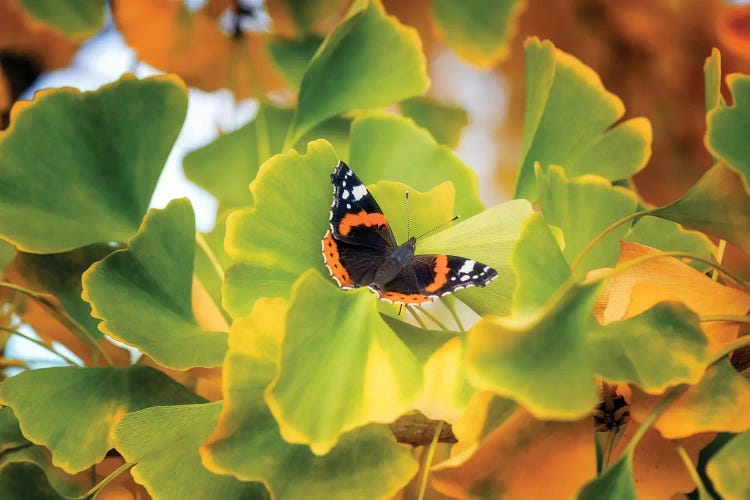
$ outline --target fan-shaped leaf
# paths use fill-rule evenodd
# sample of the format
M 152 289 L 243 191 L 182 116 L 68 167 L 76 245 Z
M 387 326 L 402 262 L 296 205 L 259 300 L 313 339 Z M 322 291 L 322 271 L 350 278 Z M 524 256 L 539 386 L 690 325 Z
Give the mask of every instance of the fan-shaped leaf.
M 54 464 L 71 473 L 83 470 L 100 461 L 113 445 L 112 430 L 125 413 L 152 406 L 201 402 L 200 398 L 164 374 L 151 368 L 136 365 L 126 368 L 90 368 L 70 367 L 50 368 L 27 371 L 4 381 L 0 387 L 0 401 L 12 408 L 19 421 L 24 436 L 32 442 L 46 446 L 52 452 Z M 33 399 L 27 396 L 34 393 Z
M 717 158 L 721 159 L 743 175 L 745 187 L 750 183 L 750 145 L 747 140 L 746 132 L 750 126 L 750 76 L 738 74 L 729 74 L 726 79 L 732 96 L 733 105 L 718 104 L 707 114 L 707 121 L 706 144 L 710 152 Z
M 431 6 L 437 29 L 448 46 L 454 49 L 458 55 L 469 62 L 482 67 L 492 66 L 500 62 L 507 56 L 509 39 L 513 36 L 515 25 L 525 3 L 519 0 L 498 1 L 494 0 L 473 0 L 467 1 L 445 0 L 432 0 Z
M 197 366 L 211 367 L 221 365 L 226 349 L 226 332 L 205 332 L 196 321 L 191 308 L 192 269 L 195 247 L 194 241 L 195 229 L 192 207 L 187 199 L 173 200 L 165 209 L 153 210 L 146 216 L 138 233 L 128 244 L 128 248 L 115 252 L 90 268 L 83 276 L 83 298 L 92 305 L 92 315 L 103 320 L 99 328 L 109 335 L 137 348 L 165 366 L 177 369 L 185 369 Z M 139 311 L 139 315 L 133 317 L 133 311 Z
M 266 391 L 266 400 L 279 425 L 282 434 L 287 442 L 309 444 L 314 453 L 324 455 L 332 448 L 342 433 L 372 422 L 390 422 L 406 411 L 422 391 L 422 372 L 417 360 L 380 317 L 375 296 L 368 290 L 342 291 L 313 269 L 301 275 L 293 290 L 281 355 L 278 375 Z
M 707 472 L 713 483 L 714 488 L 720 493 L 722 498 L 729 500 L 740 500 L 750 497 L 750 485 L 747 480 L 750 475 L 750 458 L 747 452 L 750 447 L 750 431 L 746 431 L 733 438 L 714 455 L 707 465 Z
M 55 253 L 98 242 L 125 241 L 136 232 L 148 205 L 165 161 L 185 117 L 187 97 L 184 85 L 173 76 L 161 76 L 143 80 L 127 77 L 92 92 L 81 93 L 70 88 L 49 90 L 37 93 L 33 101 L 14 106 L 11 127 L 0 136 L 0 233 L 22 250 L 38 253 Z
M 278 299 L 261 299 L 250 316 L 235 321 L 230 329 L 229 348 L 225 364 L 224 391 L 226 399 L 217 427 L 201 451 L 204 463 L 209 470 L 221 474 L 231 474 L 245 481 L 263 481 L 275 498 L 303 499 L 314 498 L 346 499 L 351 498 L 390 497 L 407 483 L 417 470 L 417 465 L 408 452 L 397 445 L 387 429 L 373 425 L 358 429 L 342 436 L 337 445 L 325 456 L 314 455 L 308 446 L 290 444 L 281 437 L 278 425 L 262 400 L 264 390 L 273 377 L 285 329 L 286 304 Z
M 468 115 L 465 109 L 450 104 L 446 104 L 429 97 L 416 97 L 400 102 L 403 115 L 410 118 L 418 125 L 428 130 L 437 143 L 446 145 L 451 148 L 457 148 L 463 129 L 468 125 Z
M 599 76 L 590 68 L 568 54 L 555 48 L 552 43 L 532 37 L 526 43 L 526 112 L 522 148 L 522 162 L 516 183 L 515 197 L 536 201 L 537 189 L 534 179 L 534 165 L 536 161 L 543 166 L 554 164 L 563 166 L 567 176 L 571 178 L 590 173 L 599 175 L 611 180 L 625 179 L 642 169 L 650 156 L 652 135 L 649 121 L 644 118 L 636 118 L 615 124 L 625 113 L 622 101 L 604 88 Z
M 352 125 L 350 155 L 351 165 L 362 179 L 397 180 L 423 192 L 445 181 L 452 181 L 456 189 L 456 210 L 461 217 L 469 217 L 483 210 L 484 206 L 478 196 L 478 183 L 476 174 L 451 152 L 449 148 L 438 144 L 427 131 L 415 125 L 410 119 L 394 115 L 369 115 L 354 121 Z
M 70 37 L 84 39 L 92 35 L 104 26 L 105 18 L 105 0 L 68 0 L 61 2 L 49 2 L 42 0 L 18 0 L 24 9 L 28 12 L 38 21 L 51 25 L 58 31 Z
M 125 415 L 117 426 L 114 433 L 115 446 L 127 462 L 136 464 L 131 470 L 134 480 L 146 487 L 150 494 L 156 498 L 239 498 L 260 499 L 269 498 L 262 484 L 243 482 L 231 477 L 214 474 L 205 469 L 201 462 L 199 447 L 206 439 L 215 425 L 222 406 L 221 402 L 203 404 L 152 407 Z
M 421 51 L 421 42 L 415 30 L 399 23 L 395 17 L 387 16 L 379 2 L 371 1 L 359 11 L 353 12 L 329 34 L 307 68 L 301 83 L 291 142 L 296 143 L 305 133 L 324 120 L 349 110 L 379 107 L 423 93 L 429 85 L 424 56 Z

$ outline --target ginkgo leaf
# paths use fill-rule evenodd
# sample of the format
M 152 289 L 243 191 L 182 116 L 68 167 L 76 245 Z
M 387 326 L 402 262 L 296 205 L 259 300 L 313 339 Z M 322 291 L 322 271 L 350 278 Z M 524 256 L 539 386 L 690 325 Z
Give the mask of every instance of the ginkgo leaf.
M 52 464 L 49 451 L 40 446 L 27 446 L 5 452 L 0 455 L 0 497 L 7 499 L 55 499 L 76 498 L 85 493 L 83 485 L 74 478 Z
M 154 407 L 127 414 L 121 419 L 114 432 L 115 446 L 127 462 L 136 464 L 130 471 L 136 482 L 145 486 L 154 498 L 241 498 L 264 499 L 269 498 L 262 484 L 255 482 L 244 482 L 232 477 L 214 474 L 205 469 L 201 462 L 199 448 L 212 431 L 222 407 L 221 401 L 213 403 Z
M 448 147 L 438 144 L 430 134 L 409 119 L 395 115 L 374 114 L 354 120 L 351 132 L 350 165 L 361 179 L 397 180 L 421 191 L 425 191 L 445 181 L 452 181 L 456 189 L 456 211 L 462 217 L 467 218 L 479 212 L 485 208 L 479 197 L 477 174 L 462 162 Z M 405 170 L 404 165 L 410 166 Z
M 520 234 L 522 222 L 534 211 L 526 200 L 513 200 L 508 202 L 498 204 L 442 231 L 429 235 L 419 242 L 418 247 L 420 253 L 441 253 L 469 258 L 494 268 L 498 273 L 499 277 L 485 287 L 472 287 L 456 291 L 455 296 L 479 314 L 509 314 L 511 307 L 511 299 L 515 283 L 511 262 L 511 254 Z
M 308 444 L 315 454 L 324 455 L 333 447 L 343 433 L 371 422 L 390 422 L 405 412 L 420 394 L 422 387 L 421 367 L 414 356 L 380 317 L 375 296 L 369 290 L 343 291 L 314 269 L 302 274 L 292 293 L 277 376 L 265 392 L 266 402 L 279 424 L 281 435 L 290 443 Z
M 269 0 L 264 4 L 271 18 L 273 32 L 280 34 L 287 38 L 300 38 L 308 34 L 324 35 L 332 29 L 334 25 L 344 14 L 350 2 L 346 0 Z
M 31 443 L 24 438 L 21 432 L 16 418 L 11 408 L 7 406 L 0 408 L 0 455 L 8 450 L 21 447 Z
M 165 209 L 154 209 L 145 217 L 140 230 L 128 243 L 127 249 L 117 251 L 91 267 L 83 276 L 83 298 L 92 305 L 92 316 L 103 320 L 98 327 L 106 334 L 138 349 L 166 367 L 184 369 L 200 366 L 208 367 L 221 365 L 226 349 L 226 332 L 207 332 L 197 324 L 191 305 L 192 269 L 195 247 L 194 241 L 195 229 L 194 215 L 190 202 L 186 199 L 173 200 Z M 133 311 L 139 311 L 139 316 L 133 317 Z
M 243 31 L 237 13 L 232 19 L 236 26 L 227 27 L 230 33 L 222 32 L 219 23 L 205 8 L 193 11 L 184 3 L 167 0 L 129 0 L 115 3 L 112 7 L 114 21 L 125 40 L 137 53 L 141 60 L 163 71 L 176 73 L 190 85 L 209 91 L 227 88 L 233 91 L 236 99 L 260 96 L 272 90 L 283 88 L 284 82 L 271 63 L 265 44 L 264 33 Z
M 744 249 L 750 249 L 750 191 L 745 177 L 723 162 L 720 162 L 707 171 L 687 193 L 671 204 L 649 211 L 649 215 L 664 218 L 724 239 Z
M 678 223 L 668 220 L 650 216 L 640 217 L 622 239 L 666 251 L 678 251 L 692 254 L 709 260 L 714 252 L 714 245 L 706 235 L 696 231 L 686 230 Z M 704 263 L 695 261 L 691 265 L 701 271 L 706 271 L 708 266 Z
M 595 319 L 591 311 L 600 287 L 597 283 L 586 285 L 571 285 L 563 288 L 536 314 L 522 318 L 512 317 L 484 317 L 467 333 L 466 369 L 470 382 L 480 389 L 491 391 L 514 400 L 526 408 L 531 414 L 540 419 L 575 420 L 590 412 L 598 399 L 594 378 L 593 365 L 587 349 L 587 333 Z
M 523 223 L 520 236 L 516 245 L 513 250 L 511 263 L 516 276 L 516 285 L 513 295 L 513 315 L 518 317 L 533 314 L 543 307 L 566 282 L 570 276 L 570 269 L 549 227 L 541 214 L 535 213 L 528 217 Z
M 679 439 L 699 433 L 712 431 L 737 433 L 750 429 L 750 382 L 734 369 L 727 358 L 709 368 L 698 384 L 689 387 L 674 400 L 660 416 L 654 425 L 666 439 Z M 634 417 L 642 420 L 659 403 L 658 398 L 634 391 L 631 412 Z
M 537 167 L 537 190 L 539 201 L 547 223 L 562 230 L 565 242 L 564 255 L 571 264 L 586 246 L 601 232 L 613 223 L 635 212 L 637 205 L 637 198 L 633 192 L 618 186 L 614 186 L 605 178 L 593 175 L 570 178 L 561 167 L 553 166 L 547 168 Z M 622 225 L 605 236 L 576 266 L 576 273 L 582 273 L 589 270 L 613 265 L 617 260 L 619 252 L 619 242 L 628 231 L 627 225 Z
M 589 331 L 588 344 L 596 373 L 609 381 L 618 382 L 633 382 L 645 391 L 654 394 L 663 393 L 668 387 L 682 383 L 696 384 L 704 374 L 708 361 L 707 340 L 700 327 L 699 319 L 690 309 L 678 302 L 662 302 L 642 313 L 621 321 L 616 321 Z
M 744 315 L 750 310 L 750 293 L 740 289 L 720 284 L 688 265 L 672 257 L 665 257 L 648 260 L 615 273 L 602 319 L 605 323 L 636 315 L 651 308 L 657 303 L 665 301 L 680 301 L 699 316 L 716 315 Z M 702 322 L 701 327 L 709 343 L 709 351 L 713 352 L 723 343 L 730 341 L 737 337 L 740 327 L 740 323 L 720 322 Z M 623 241 L 618 268 L 630 261 L 659 253 L 658 250 L 633 243 Z
M 51 25 L 58 31 L 72 38 L 85 39 L 97 32 L 104 26 L 105 18 L 105 0 L 69 0 L 62 2 L 47 2 L 43 0 L 18 0 L 25 10 L 34 17 L 37 21 Z
M 705 143 L 713 156 L 722 160 L 739 172 L 744 178 L 744 186 L 750 185 L 750 147 L 747 142 L 745 132 L 750 125 L 750 75 L 731 74 L 725 79 L 732 95 L 733 104 L 729 106 L 720 104 L 715 106 L 707 115 L 707 129 Z
M 522 145 L 521 164 L 516 182 L 515 197 L 536 201 L 537 189 L 534 177 L 534 165 L 537 161 L 543 166 L 554 164 L 563 166 L 569 178 L 591 173 L 612 180 L 626 179 L 642 169 L 650 156 L 652 135 L 650 123 L 646 118 L 635 118 L 617 123 L 625 113 L 624 105 L 619 98 L 605 89 L 599 76 L 589 67 L 570 55 L 554 47 L 551 42 L 531 37 L 526 43 L 526 115 Z
M 611 466 L 600 476 L 585 486 L 579 493 L 578 498 L 582 500 L 597 500 L 605 498 L 609 499 L 626 500 L 637 500 L 638 497 L 636 493 L 633 474 L 633 460 L 631 454 L 627 454 L 619 459 L 616 463 Z
M 322 43 L 323 39 L 317 36 L 312 35 L 300 40 L 290 39 L 283 37 L 274 37 L 267 40 L 267 45 L 271 59 L 282 75 L 292 88 L 299 89 L 301 83 L 308 65 Z
M 17 417 L 24 436 L 34 443 L 46 446 L 52 453 L 54 464 L 70 473 L 79 472 L 99 462 L 114 445 L 112 431 L 117 423 L 126 413 L 151 406 L 202 402 L 201 398 L 159 371 L 146 367 L 136 365 L 126 368 L 90 368 L 70 367 L 48 368 L 23 372 L 4 381 L 0 387 L 0 401 L 4 404 L 10 406 Z M 27 397 L 33 392 L 34 398 Z
M 485 0 L 458 1 L 454 0 L 431 0 L 431 10 L 438 33 L 459 56 L 471 63 L 481 67 L 490 67 L 502 61 L 508 54 L 508 44 L 515 31 L 515 24 L 526 3 L 520 0 L 501 1 Z
M 468 125 L 468 115 L 466 110 L 460 107 L 444 103 L 429 97 L 421 96 L 401 101 L 400 106 L 403 114 L 413 120 L 418 125 L 428 130 L 437 143 L 446 145 L 451 148 L 457 148 L 464 128 Z
M 572 422 L 557 422 L 538 420 L 521 408 L 517 408 L 493 429 L 472 449 L 435 466 L 431 475 L 433 486 L 442 493 L 454 498 L 543 498 L 549 495 L 551 485 L 554 485 L 554 497 L 565 498 L 571 497 L 596 474 L 595 455 L 591 420 L 587 418 Z
M 23 284 L 28 288 L 41 293 L 48 293 L 54 295 L 69 315 L 85 328 L 90 337 L 97 340 L 101 339 L 104 335 L 97 329 L 98 321 L 91 317 L 91 308 L 81 297 L 82 288 L 81 279 L 81 274 L 93 264 L 111 253 L 116 248 L 106 244 L 96 244 L 57 254 L 35 254 L 19 252 L 15 261 L 15 270 L 21 275 Z M 90 341 L 88 337 L 83 341 Z
M 280 435 L 278 425 L 263 401 L 263 392 L 274 377 L 282 340 L 285 334 L 287 306 L 281 299 L 261 299 L 250 316 L 235 321 L 230 329 L 229 348 L 225 364 L 224 391 L 226 399 L 216 429 L 200 450 L 204 465 L 216 474 L 231 474 L 245 481 L 262 481 L 275 498 L 303 499 L 312 498 L 346 499 L 354 497 L 391 497 L 417 472 L 417 465 L 408 452 L 397 444 L 387 428 L 372 424 L 343 435 L 336 446 L 325 456 L 314 455 L 308 446 L 287 443 Z
M 301 82 L 293 129 L 288 140 L 293 144 L 317 124 L 326 119 L 352 109 L 376 108 L 423 93 L 429 85 L 425 59 L 422 53 L 420 40 L 415 30 L 399 23 L 396 18 L 387 15 L 378 1 L 372 0 L 358 11 L 354 11 L 329 34 L 310 63 Z
M 83 93 L 70 88 L 44 90 L 36 94 L 33 101 L 17 103 L 12 112 L 12 126 L 0 136 L 0 224 L 2 236 L 15 243 L 20 250 L 37 253 L 56 253 L 98 242 L 125 241 L 136 232 L 149 203 L 165 161 L 184 119 L 187 105 L 187 95 L 183 84 L 173 76 L 161 76 L 140 80 L 127 76 L 96 91 Z
M 750 460 L 746 451 L 750 448 L 750 431 L 746 431 L 734 437 L 715 454 L 707 464 L 706 472 L 711 479 L 714 487 L 722 498 L 729 500 L 740 500 L 750 497 L 750 484 L 746 481 L 750 474 Z

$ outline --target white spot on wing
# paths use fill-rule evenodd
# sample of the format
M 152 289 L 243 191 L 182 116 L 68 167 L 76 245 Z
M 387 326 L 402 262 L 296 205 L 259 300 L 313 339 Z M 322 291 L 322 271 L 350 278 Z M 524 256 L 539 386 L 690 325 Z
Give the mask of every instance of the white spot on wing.
M 470 279 L 470 276 L 467 274 L 462 276 L 461 275 L 460 280 L 462 282 L 464 282 Z
M 467 260 L 459 270 L 458 273 L 461 274 L 467 274 L 471 272 L 473 270 L 476 263 L 474 260 Z M 462 277 L 462 281 L 464 281 L 463 279 Z
M 345 190 L 344 190 L 342 194 L 342 198 L 344 199 L 348 199 L 349 195 L 349 191 Z
M 367 194 L 367 190 L 364 185 L 360 184 L 353 187 L 352 191 L 355 201 L 359 201 L 361 199 Z

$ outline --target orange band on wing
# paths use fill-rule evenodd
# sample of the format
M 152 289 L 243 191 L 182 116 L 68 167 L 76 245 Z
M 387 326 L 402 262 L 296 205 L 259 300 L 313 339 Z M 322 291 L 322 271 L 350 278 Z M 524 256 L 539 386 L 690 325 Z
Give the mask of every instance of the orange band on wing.
M 434 297 L 427 296 L 420 294 L 405 294 L 397 292 L 380 291 L 376 291 L 378 298 L 388 300 L 395 303 L 414 304 L 418 304 L 430 302 L 434 301 Z
M 340 222 L 338 227 L 338 231 L 341 235 L 346 236 L 350 233 L 352 228 L 358 226 L 372 227 L 373 226 L 381 226 L 386 225 L 386 220 L 384 214 L 375 212 L 369 213 L 362 209 L 359 213 L 349 213 L 344 216 Z
M 353 287 L 354 285 L 353 280 L 341 263 L 339 257 L 338 246 L 331 234 L 330 229 L 326 234 L 322 242 L 324 261 L 332 276 L 336 280 L 340 287 Z
M 448 259 L 446 255 L 437 255 L 434 268 L 433 267 L 434 277 L 433 282 L 426 286 L 424 290 L 429 293 L 435 292 L 445 285 L 448 281 L 447 276 L 450 271 L 448 264 Z

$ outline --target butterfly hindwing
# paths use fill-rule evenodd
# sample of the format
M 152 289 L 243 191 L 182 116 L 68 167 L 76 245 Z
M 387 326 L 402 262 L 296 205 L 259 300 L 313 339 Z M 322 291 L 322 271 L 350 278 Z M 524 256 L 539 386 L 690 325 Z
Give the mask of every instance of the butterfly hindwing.
M 333 188 L 333 202 L 331 207 L 329 223 L 330 229 L 335 239 L 355 245 L 366 246 L 386 250 L 396 246 L 395 238 L 380 207 L 361 181 L 344 162 L 339 161 L 334 172 L 331 177 Z

